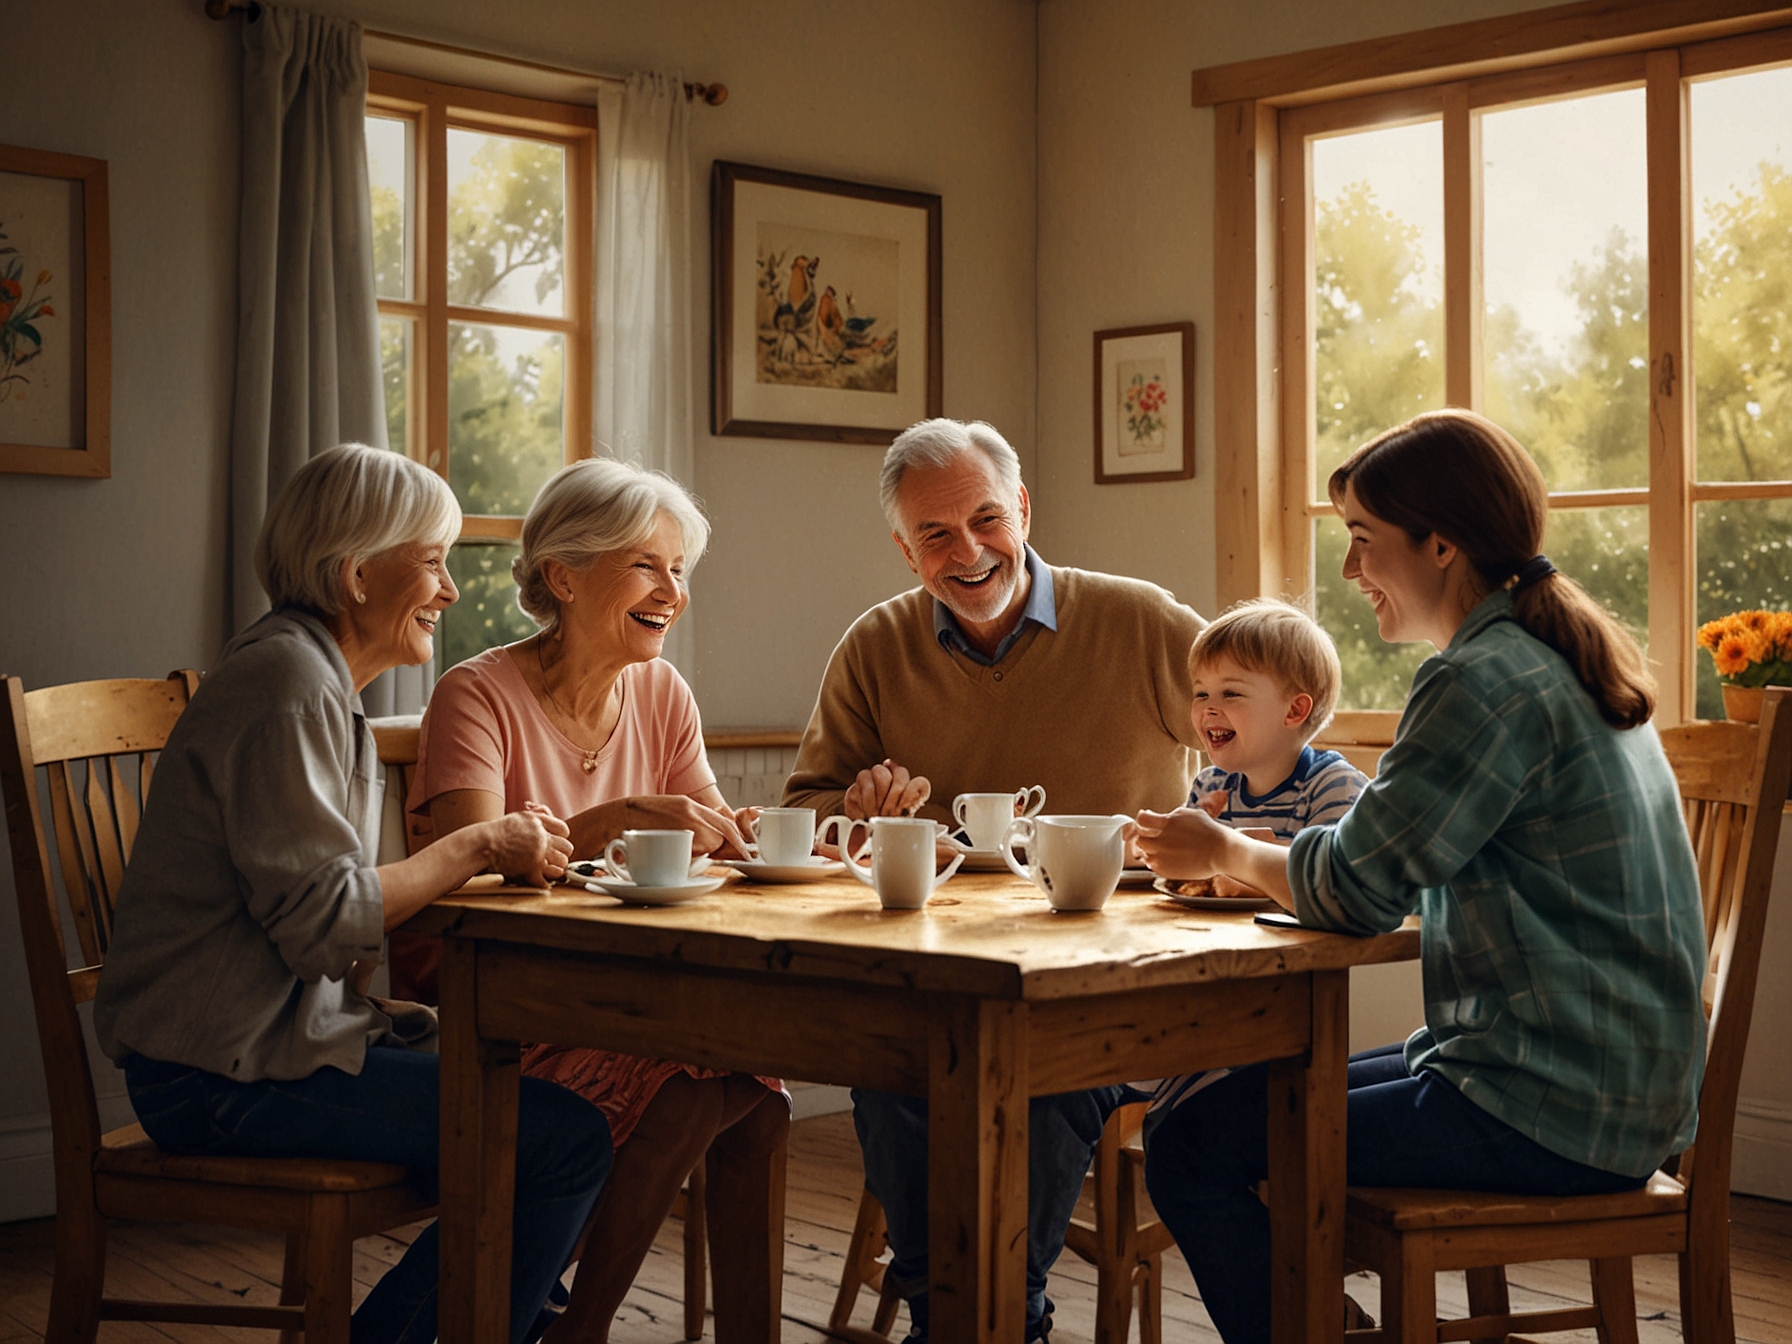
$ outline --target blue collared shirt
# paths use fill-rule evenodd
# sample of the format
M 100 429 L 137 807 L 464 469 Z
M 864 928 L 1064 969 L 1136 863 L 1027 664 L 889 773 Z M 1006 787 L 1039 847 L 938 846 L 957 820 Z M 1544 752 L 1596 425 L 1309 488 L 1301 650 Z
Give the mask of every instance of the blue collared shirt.
M 939 644 L 950 652 L 957 652 L 981 666 L 992 666 L 1002 661 L 1031 623 L 1056 632 L 1055 592 L 1050 571 L 1030 546 L 1025 546 L 1025 565 L 1030 583 L 1028 599 L 1016 625 L 997 645 L 992 656 L 986 656 L 970 644 L 955 615 L 937 597 L 933 601 L 934 627 Z

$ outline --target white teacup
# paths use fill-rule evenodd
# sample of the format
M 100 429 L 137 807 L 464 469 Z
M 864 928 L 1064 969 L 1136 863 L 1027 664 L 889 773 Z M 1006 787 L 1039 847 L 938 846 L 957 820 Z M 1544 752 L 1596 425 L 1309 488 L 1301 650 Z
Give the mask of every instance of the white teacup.
M 779 808 L 768 807 L 761 810 L 756 818 L 744 828 L 760 862 L 776 866 L 794 866 L 807 863 L 814 850 L 816 834 L 816 814 L 813 808 Z
M 1042 786 L 1036 785 L 1013 793 L 967 793 L 958 795 L 953 802 L 953 815 L 968 837 L 973 848 L 988 851 L 996 848 L 1010 823 L 1018 816 L 1034 817 L 1043 809 L 1046 795 Z
M 604 859 L 611 871 L 640 887 L 666 887 L 683 885 L 708 867 L 708 856 L 692 857 L 693 831 L 687 830 L 626 830 L 606 847 Z
M 909 910 L 921 908 L 935 889 L 955 874 L 965 857 L 958 853 L 936 877 L 936 845 L 947 828 L 924 818 L 875 817 L 867 823 L 836 814 L 822 824 L 818 837 L 825 841 L 834 831 L 847 870 L 876 891 L 884 909 Z M 868 825 L 871 835 L 855 855 L 846 848 L 854 827 Z M 857 861 L 870 854 L 869 866 Z
M 1123 831 L 1132 818 L 1117 814 L 1111 816 L 1089 815 L 1044 816 L 1012 820 L 998 846 L 1011 871 L 1042 889 L 1055 911 L 1098 911 L 1116 888 L 1125 861 Z M 1023 865 L 1015 855 L 1016 848 L 1024 849 L 1030 862 Z

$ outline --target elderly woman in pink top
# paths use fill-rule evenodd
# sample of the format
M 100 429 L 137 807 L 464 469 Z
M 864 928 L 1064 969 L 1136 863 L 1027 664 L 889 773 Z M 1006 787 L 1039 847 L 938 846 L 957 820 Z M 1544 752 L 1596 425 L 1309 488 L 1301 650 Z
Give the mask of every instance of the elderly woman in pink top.
M 543 629 L 532 638 L 470 658 L 441 676 L 424 719 L 409 811 L 427 818 L 438 837 L 536 801 L 568 822 L 575 859 L 595 856 L 626 829 L 689 829 L 698 853 L 742 846 L 736 816 L 720 793 L 707 761 L 695 698 L 677 670 L 659 657 L 667 632 L 690 601 L 685 577 L 708 541 L 708 521 L 673 479 L 610 459 L 588 459 L 563 468 L 541 489 L 525 520 L 514 572 L 520 605 Z M 730 1298 L 765 1253 L 727 1214 L 733 1180 L 760 1179 L 788 1130 L 789 1104 L 777 1081 L 593 1049 L 534 1045 L 523 1056 L 523 1071 L 572 1088 L 599 1106 L 610 1122 L 617 1151 L 610 1181 L 592 1215 L 584 1258 L 565 1314 L 550 1338 L 601 1341 L 686 1176 L 707 1150 L 711 1154 L 710 1222 L 719 1326 Z

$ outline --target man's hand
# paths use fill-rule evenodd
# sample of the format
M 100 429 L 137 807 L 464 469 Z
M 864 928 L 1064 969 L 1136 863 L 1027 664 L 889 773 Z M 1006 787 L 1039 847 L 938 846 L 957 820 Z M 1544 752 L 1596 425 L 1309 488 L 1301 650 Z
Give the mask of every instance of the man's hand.
M 845 815 L 856 820 L 877 816 L 914 816 L 930 797 L 931 785 L 925 777 L 911 776 L 907 769 L 887 759 L 880 763 L 860 772 L 844 795 L 843 808 Z
M 530 886 L 545 886 L 564 875 L 572 853 L 567 824 L 548 809 L 534 802 L 525 802 L 523 808 L 483 824 L 489 829 L 486 838 L 492 869 L 507 876 L 521 877 Z

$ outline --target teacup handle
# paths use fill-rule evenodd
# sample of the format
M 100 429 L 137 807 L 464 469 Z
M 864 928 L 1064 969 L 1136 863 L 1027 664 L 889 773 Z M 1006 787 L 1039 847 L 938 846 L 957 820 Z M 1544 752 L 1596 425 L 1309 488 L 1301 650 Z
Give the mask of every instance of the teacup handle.
M 1015 804 L 1017 816 L 1027 818 L 1035 817 L 1042 811 L 1046 800 L 1046 794 L 1043 786 L 1036 785 L 1016 791 Z
M 616 875 L 627 881 L 633 881 L 626 864 L 626 842 L 619 837 L 610 842 L 606 847 L 603 857 L 606 866 Z
M 1014 849 L 1017 844 L 1024 847 L 1031 858 L 1034 835 L 1034 824 L 1030 817 L 1020 817 L 1011 822 L 999 843 L 999 849 L 1006 864 L 1016 875 L 1029 882 L 1036 882 L 1031 866 L 1022 864 L 1015 856 Z
M 827 842 L 831 832 L 838 830 L 839 834 L 832 842 L 836 845 L 847 870 L 867 886 L 874 886 L 871 864 L 860 865 L 848 846 L 854 827 L 866 824 L 841 814 L 837 814 L 826 819 L 817 829 L 817 844 Z M 871 846 L 868 826 L 867 837 L 860 855 L 869 855 Z
M 966 795 L 960 795 L 954 799 L 952 806 L 952 814 L 961 829 L 966 823 Z
M 966 856 L 962 851 L 955 854 L 944 870 L 937 874 L 930 889 L 935 890 L 949 879 L 958 871 Z

